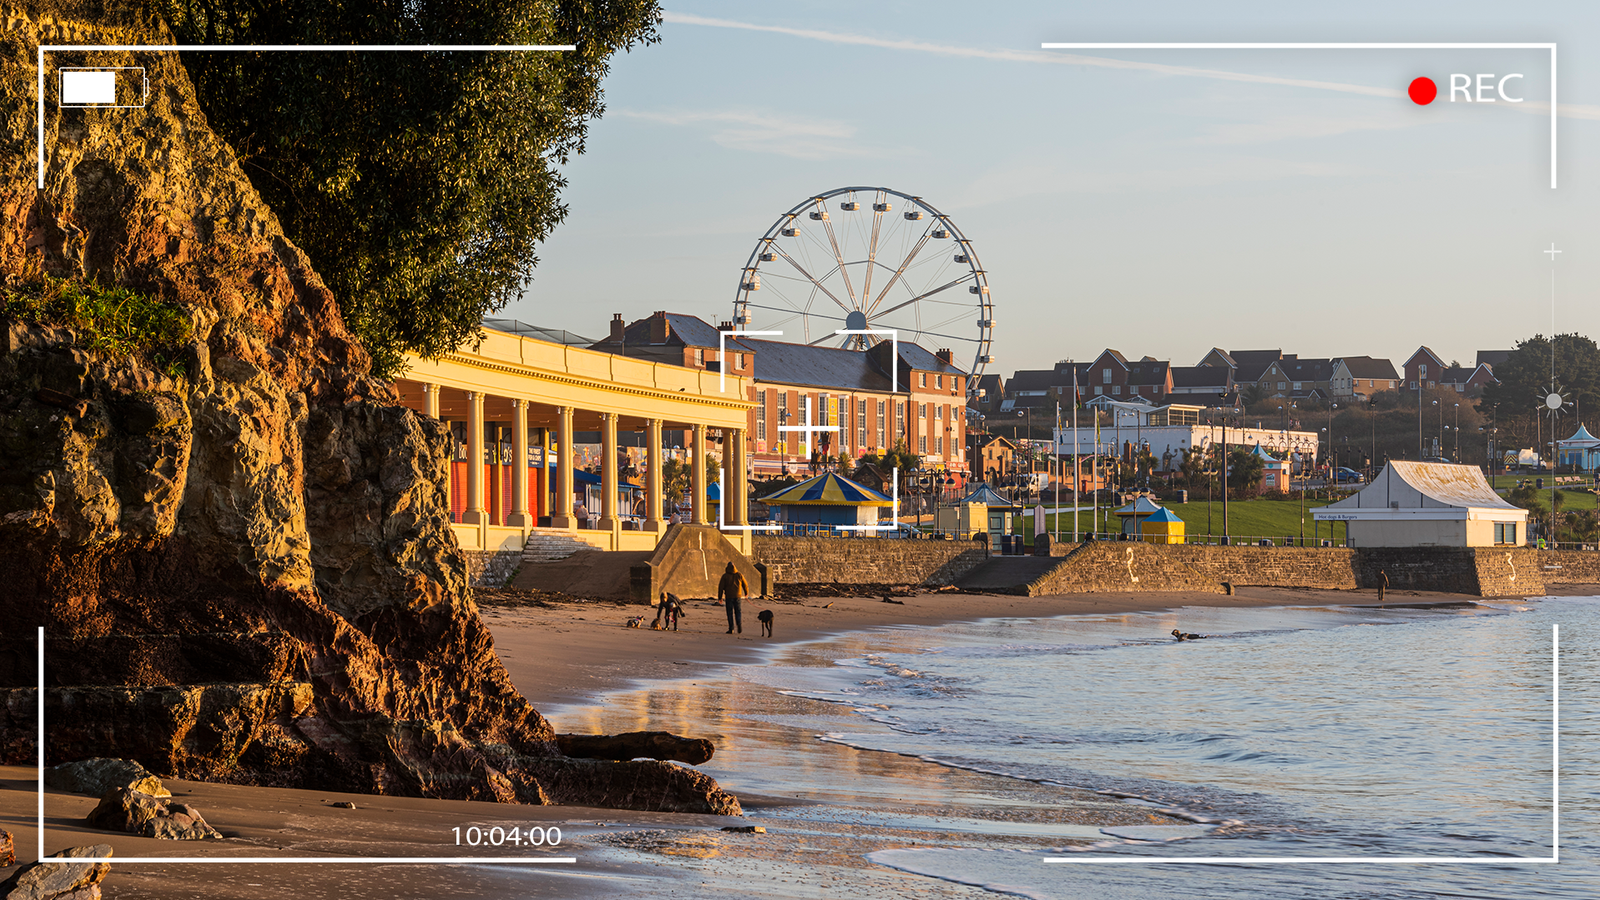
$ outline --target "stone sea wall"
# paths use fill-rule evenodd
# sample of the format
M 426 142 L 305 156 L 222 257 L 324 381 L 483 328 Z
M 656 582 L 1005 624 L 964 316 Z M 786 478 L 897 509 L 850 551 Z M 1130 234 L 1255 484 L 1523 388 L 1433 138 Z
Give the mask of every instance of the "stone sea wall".
M 820 583 L 861 584 L 868 583 L 945 585 L 954 583 L 986 560 L 985 549 L 971 542 L 870 538 L 800 537 L 757 535 L 754 539 L 752 559 L 771 568 L 777 580 L 783 583 Z

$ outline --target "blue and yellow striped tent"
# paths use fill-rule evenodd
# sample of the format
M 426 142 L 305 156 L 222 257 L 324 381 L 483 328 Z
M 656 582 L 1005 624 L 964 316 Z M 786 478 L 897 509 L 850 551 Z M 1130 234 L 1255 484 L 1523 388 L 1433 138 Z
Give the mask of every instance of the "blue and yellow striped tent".
M 818 506 L 888 507 L 893 505 L 893 499 L 836 473 L 829 472 L 815 476 L 787 489 L 759 498 L 762 503 L 780 506 L 804 505 Z

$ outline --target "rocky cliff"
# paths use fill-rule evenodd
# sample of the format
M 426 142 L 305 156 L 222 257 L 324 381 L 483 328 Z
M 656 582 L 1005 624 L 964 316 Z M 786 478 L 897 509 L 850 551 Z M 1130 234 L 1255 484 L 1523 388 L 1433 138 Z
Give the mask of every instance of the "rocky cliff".
M 0 759 L 32 758 L 36 627 L 46 628 L 46 751 L 52 763 L 108 754 L 133 758 L 162 774 L 214 780 L 521 802 L 582 802 L 656 809 L 738 812 L 737 802 L 700 773 L 667 764 L 610 764 L 561 758 L 548 723 L 511 686 L 466 587 L 465 566 L 448 525 L 447 434 L 440 424 L 398 407 L 341 321 L 337 304 L 241 173 L 233 151 L 210 131 L 176 53 L 57 51 L 45 58 L 45 189 L 36 189 L 34 104 L 38 44 L 171 44 L 166 28 L 137 4 L 55 0 L 0 6 L 0 66 L 5 122 L 0 139 L 0 271 L 13 298 L 62 283 L 124 289 L 183 313 L 186 337 L 166 354 L 106 351 L 77 326 L 12 312 L 0 322 Z M 151 92 L 143 109 L 61 109 L 53 66 L 144 66 Z

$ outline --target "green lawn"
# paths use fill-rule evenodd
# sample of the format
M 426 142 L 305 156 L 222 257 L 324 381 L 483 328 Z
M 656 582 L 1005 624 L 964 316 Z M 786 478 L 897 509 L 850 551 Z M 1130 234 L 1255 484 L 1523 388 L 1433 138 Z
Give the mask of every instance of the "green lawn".
M 1298 539 L 1301 533 L 1301 504 L 1297 501 L 1254 500 L 1228 502 L 1228 534 L 1232 537 L 1269 537 L 1280 540 L 1287 535 Z M 1208 508 L 1204 498 L 1196 502 L 1192 494 L 1189 504 L 1171 503 L 1163 505 L 1184 520 L 1187 536 L 1208 534 Z M 1309 544 L 1315 537 L 1332 538 L 1341 545 L 1346 537 L 1343 523 L 1316 523 L 1310 514 L 1313 508 L 1326 505 L 1329 501 L 1307 497 L 1304 506 L 1304 535 Z M 1210 534 L 1223 534 L 1222 503 L 1217 499 L 1210 504 Z M 1120 519 L 1102 506 L 1098 531 L 1104 533 L 1120 530 Z M 1062 513 L 1059 526 L 1063 533 L 1072 530 L 1072 513 Z M 1086 532 L 1090 527 L 1090 512 L 1079 512 L 1079 527 Z M 1057 526 L 1056 515 L 1047 515 L 1047 528 L 1054 532 Z M 1032 535 L 1030 515 L 1022 529 L 1025 535 Z M 1330 524 L 1334 529 L 1333 535 L 1329 533 Z

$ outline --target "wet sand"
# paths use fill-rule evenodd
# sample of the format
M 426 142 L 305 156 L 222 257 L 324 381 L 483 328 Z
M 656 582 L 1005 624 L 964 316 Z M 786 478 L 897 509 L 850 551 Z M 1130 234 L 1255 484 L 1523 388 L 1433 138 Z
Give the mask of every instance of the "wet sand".
M 1057 790 L 1045 800 L 1005 779 L 816 742 L 781 727 L 754 724 L 739 713 L 754 695 L 725 677 L 731 666 L 759 665 L 800 645 L 848 633 L 994 618 L 1156 611 L 1189 605 L 1237 607 L 1375 604 L 1374 593 L 1241 588 L 1235 596 L 1172 594 L 1086 594 L 1036 598 L 946 593 L 899 597 L 903 604 L 865 598 L 816 598 L 793 602 L 746 601 L 744 634 L 729 635 L 720 605 L 692 602 L 677 633 L 625 626 L 643 607 L 579 601 L 532 606 L 487 606 L 482 609 L 514 684 L 562 731 L 593 731 L 607 695 L 642 724 L 665 718 L 724 745 L 761 745 L 766 753 L 794 754 L 815 772 L 815 789 L 779 797 L 739 791 L 747 813 L 744 819 L 560 807 L 527 807 L 166 781 L 176 796 L 196 806 L 229 840 L 204 844 L 161 841 L 95 831 L 79 824 L 96 801 L 47 789 L 47 850 L 109 842 L 118 856 L 205 857 L 463 857 L 462 864 L 115 864 L 105 888 L 118 898 L 301 897 L 827 897 L 846 891 L 860 897 L 993 897 L 978 889 L 899 873 L 863 860 L 864 850 L 948 843 L 958 833 L 991 847 L 1034 849 L 1089 839 L 1108 824 L 1179 824 L 1157 812 L 1070 788 Z M 470 864 L 471 855 L 556 855 L 542 848 L 457 848 L 453 827 L 560 826 L 562 850 L 577 863 L 512 868 Z M 34 768 L 0 768 L 0 827 L 15 834 L 19 860 L 36 857 Z M 1460 602 L 1461 596 L 1390 591 L 1390 603 Z M 754 615 L 765 607 L 775 611 L 775 638 L 761 638 Z M 985 825 L 990 819 L 1034 823 L 1021 835 Z M 767 834 L 724 834 L 723 825 L 766 826 Z M 770 690 L 755 699 L 771 712 L 783 711 Z M 697 706 L 660 715 L 660 703 L 683 705 L 689 695 Z M 330 806 L 343 799 L 356 803 L 354 811 Z M 884 816 L 901 824 L 885 829 Z

